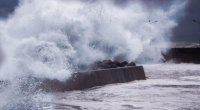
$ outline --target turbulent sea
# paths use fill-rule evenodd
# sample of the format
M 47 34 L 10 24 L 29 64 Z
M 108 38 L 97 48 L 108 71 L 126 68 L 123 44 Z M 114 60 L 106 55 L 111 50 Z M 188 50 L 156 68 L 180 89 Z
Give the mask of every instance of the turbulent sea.
M 61 93 L 54 93 L 42 95 L 42 98 L 40 104 L 41 110 L 130 110 L 134 109 L 139 110 L 200 110 L 200 65 L 192 64 L 158 64 L 154 65 L 144 65 L 146 75 L 148 79 L 144 81 L 135 81 L 127 83 L 121 84 L 113 84 L 100 87 L 97 87 L 86 90 L 80 91 L 72 91 Z
M 1 38 L 0 55 L 0 110 L 80 110 L 129 110 L 133 109 L 150 110 L 160 109 L 169 110 L 177 109 L 182 110 L 196 110 L 200 109 L 199 97 L 200 81 L 200 65 L 190 64 L 170 64 L 144 65 L 144 67 L 148 80 L 144 81 L 135 81 L 123 84 L 116 84 L 97 87 L 82 91 L 73 91 L 61 93 L 47 93 L 42 90 L 38 90 L 37 86 L 41 82 L 33 78 L 50 79 L 56 79 L 62 81 L 68 79 L 72 73 L 83 70 L 95 62 L 109 59 L 113 61 L 125 61 L 146 64 L 150 63 L 155 64 L 159 63 L 163 57 L 161 53 L 171 45 L 170 40 L 173 36 L 172 31 L 178 24 L 178 20 L 185 14 L 184 10 L 187 5 L 187 1 L 171 1 L 167 4 L 149 6 L 144 0 L 124 0 L 123 4 L 117 0 L 19 0 L 19 4 L 8 18 L 4 19 L 0 19 L 0 34 Z

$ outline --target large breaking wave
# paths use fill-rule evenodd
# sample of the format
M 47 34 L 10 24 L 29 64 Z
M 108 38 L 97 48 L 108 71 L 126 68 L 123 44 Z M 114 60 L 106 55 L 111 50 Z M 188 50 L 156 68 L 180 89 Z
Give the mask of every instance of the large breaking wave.
M 155 47 L 163 48 L 168 46 L 168 39 L 172 36 L 171 31 L 174 27 L 178 25 L 176 21 L 177 19 L 178 12 L 183 9 L 186 3 L 184 2 L 176 2 L 167 10 L 160 8 L 156 8 L 150 12 L 143 4 L 137 1 L 131 2 L 125 6 L 119 6 L 111 1 L 105 0 L 89 2 L 66 0 L 21 0 L 18 7 L 16 7 L 15 12 L 5 20 L 0 20 L 1 38 L 3 57 L 0 58 L 3 59 L 0 72 L 0 80 L 9 81 L 0 88 L 0 97 L 3 97 L 0 108 L 7 106 L 11 103 L 15 105 L 15 103 L 20 104 L 29 102 L 30 90 L 25 90 L 22 88 L 31 89 L 35 87 L 34 81 L 29 81 L 30 76 L 42 78 L 46 78 L 64 80 L 70 77 L 71 73 L 78 71 L 96 61 L 108 59 L 123 61 L 121 60 L 134 61 L 144 63 L 148 60 L 155 62 L 158 62 L 162 58 L 160 49 L 156 49 L 155 53 Z M 31 85 L 32 88 L 25 88 L 26 84 Z M 14 102 L 13 98 L 16 99 Z
M 33 74 L 40 77 L 58 78 L 61 79 L 69 77 L 71 73 L 78 70 L 82 67 L 90 64 L 95 61 L 107 59 L 116 60 L 120 60 L 135 61 L 138 57 L 140 62 L 145 62 L 144 58 L 147 56 L 151 58 L 156 57 L 155 61 L 162 57 L 151 50 L 155 48 L 150 45 L 168 46 L 166 41 L 171 35 L 171 31 L 177 24 L 175 17 L 185 4 L 183 3 L 173 6 L 167 11 L 161 8 L 159 8 L 150 12 L 139 2 L 135 2 L 124 7 L 117 6 L 111 1 L 104 1 L 88 2 L 84 3 L 80 1 L 60 0 L 22 0 L 12 15 L 5 21 L 1 21 L 1 33 L 4 52 L 6 58 L 0 74 L 1 78 L 6 78 L 9 74 L 9 78 L 29 74 Z M 158 21 L 155 23 L 151 23 L 151 21 Z

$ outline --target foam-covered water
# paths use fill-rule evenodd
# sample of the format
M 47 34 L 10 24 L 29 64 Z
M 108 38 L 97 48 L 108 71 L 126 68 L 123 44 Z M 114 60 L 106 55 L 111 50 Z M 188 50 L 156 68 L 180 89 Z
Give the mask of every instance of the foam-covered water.
M 190 64 L 158 64 L 156 65 L 145 65 L 144 68 L 148 79 L 144 81 L 134 81 L 129 83 L 108 85 L 83 91 L 74 91 L 70 92 L 49 94 L 45 96 L 43 100 L 42 107 L 46 110 L 63 110 L 67 109 L 72 110 L 128 110 L 135 110 L 133 109 L 140 110 L 200 110 L 200 100 L 199 102 L 200 94 L 200 65 Z
M 1 59 L 0 78 L 1 82 L 0 93 L 0 108 L 5 109 L 39 109 L 38 101 L 33 96 L 38 94 L 42 94 L 42 91 L 34 91 L 34 88 L 41 82 L 35 79 L 35 77 L 65 80 L 74 72 L 84 69 L 89 65 L 96 61 L 107 59 L 123 61 L 121 60 L 134 61 L 144 63 L 148 61 L 154 62 L 158 62 L 162 57 L 160 53 L 162 49 L 155 49 L 155 47 L 165 48 L 169 45 L 167 41 L 171 36 L 171 30 L 178 25 L 177 22 L 179 16 L 178 14 L 180 10 L 184 9 L 186 2 L 174 2 L 168 10 L 160 8 L 156 8 L 150 11 L 141 3 L 138 1 L 131 2 L 124 7 L 114 4 L 112 0 L 111 1 L 101 0 L 93 2 L 86 2 L 75 0 L 20 0 L 19 6 L 15 9 L 14 13 L 5 20 L 0 20 L 1 40 Z M 154 21 L 159 20 L 155 23 L 149 22 L 149 20 Z

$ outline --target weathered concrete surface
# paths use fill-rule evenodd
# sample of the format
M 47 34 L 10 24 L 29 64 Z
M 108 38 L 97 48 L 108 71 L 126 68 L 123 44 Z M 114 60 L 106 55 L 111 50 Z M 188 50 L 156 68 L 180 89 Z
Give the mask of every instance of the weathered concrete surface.
M 43 82 L 42 85 L 41 85 L 44 90 L 54 92 L 58 91 L 63 92 L 63 91 L 80 90 L 87 89 L 92 87 L 99 86 L 108 85 L 106 84 L 123 83 L 128 82 L 136 80 L 146 80 L 146 78 L 143 67 L 141 66 L 137 66 L 135 67 L 127 67 L 110 69 L 98 70 L 93 71 L 76 73 L 72 75 L 72 77 L 67 80 L 63 82 L 61 82 L 57 80 L 48 80 L 48 79 Z

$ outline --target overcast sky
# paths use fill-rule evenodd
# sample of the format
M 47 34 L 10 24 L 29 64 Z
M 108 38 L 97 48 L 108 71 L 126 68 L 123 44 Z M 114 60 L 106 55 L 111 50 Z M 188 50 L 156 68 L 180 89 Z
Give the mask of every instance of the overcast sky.
M 194 19 L 200 22 L 200 0 L 188 0 L 188 3 L 186 9 L 182 11 L 185 12 L 185 16 L 181 17 L 178 21 L 178 25 L 179 24 L 176 28 L 173 29 L 173 33 L 174 37 L 171 40 L 174 42 L 198 42 L 200 39 L 200 24 L 193 22 L 192 19 Z M 11 15 L 12 13 L 17 5 L 18 5 L 19 0 L 0 0 L 0 17 L 4 19 L 6 19 L 10 13 Z M 170 5 L 171 5 L 172 1 L 173 0 L 140 0 L 147 8 L 151 8 L 162 7 L 162 8 L 167 10 Z M 131 2 L 129 1 L 135 1 L 133 0 L 114 0 L 114 2 L 119 6 L 123 6 L 121 7 L 128 5 L 126 4 Z M 184 1 L 182 0 L 181 0 L 179 1 Z

